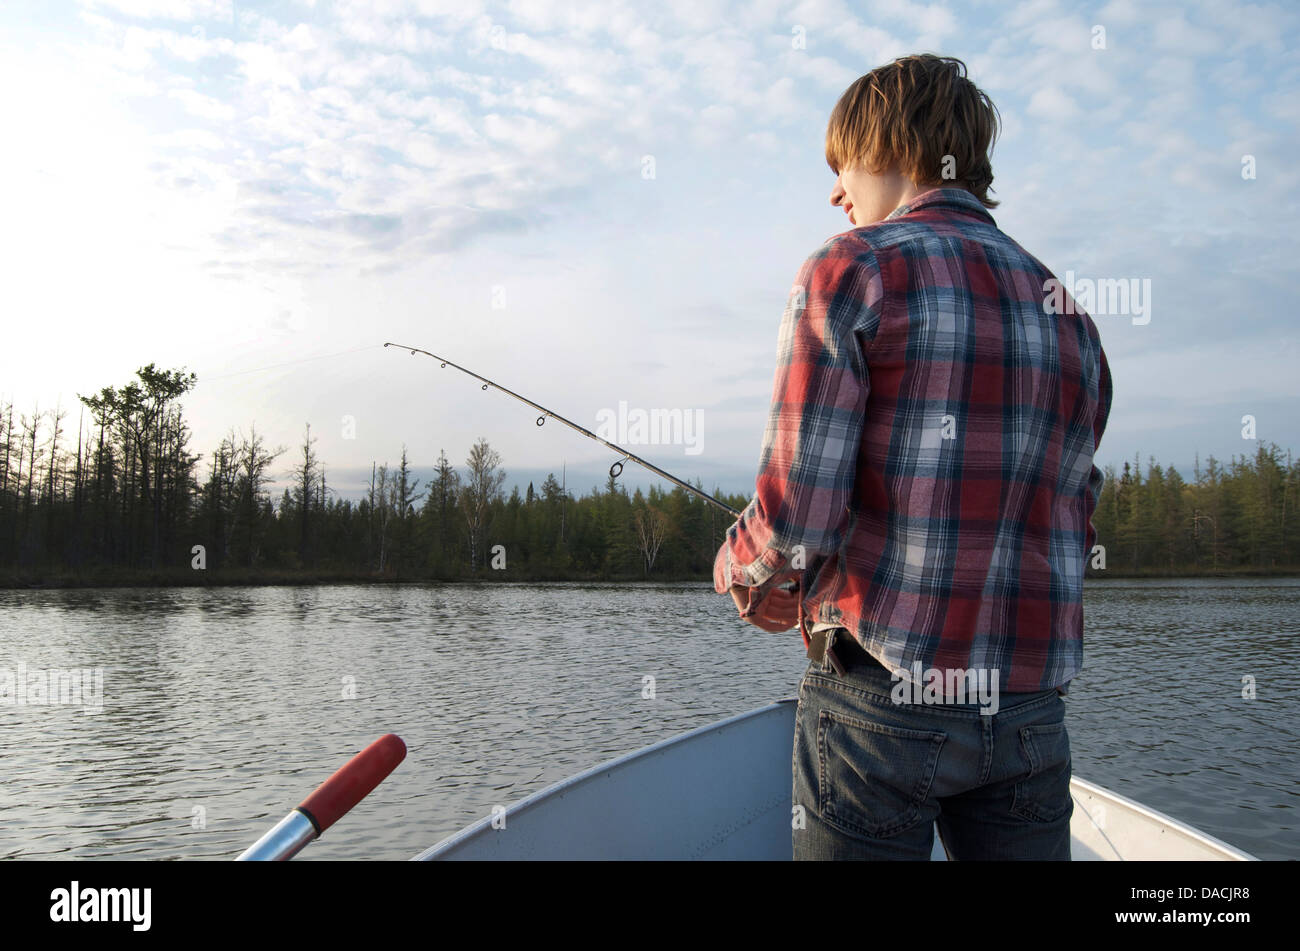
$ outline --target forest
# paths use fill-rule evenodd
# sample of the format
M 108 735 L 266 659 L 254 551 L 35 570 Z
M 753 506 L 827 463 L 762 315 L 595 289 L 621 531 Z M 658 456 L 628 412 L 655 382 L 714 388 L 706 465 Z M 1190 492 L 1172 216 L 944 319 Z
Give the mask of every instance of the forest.
M 197 384 L 194 374 L 147 365 L 123 386 L 79 396 L 78 427 L 71 433 L 66 410 L 17 412 L 11 403 L 0 403 L 0 585 L 291 583 L 346 581 L 519 580 L 707 580 L 730 518 L 681 488 L 628 492 L 615 480 L 576 497 L 551 475 L 540 485 L 506 487 L 507 473 L 499 453 L 483 438 L 470 447 L 462 467 L 441 451 L 430 481 L 415 479 L 405 446 L 396 465 L 374 464 L 368 491 L 356 502 L 332 491 L 308 424 L 297 448 L 269 447 L 251 424 L 247 432 L 232 430 L 207 457 L 193 451 L 181 400 Z M 1090 577 L 1294 572 L 1300 564 L 1300 534 L 1291 528 L 1299 514 L 1300 464 L 1275 444 L 1259 445 L 1248 455 L 1196 464 L 1191 480 L 1151 459 L 1110 468 L 1094 517 L 1098 546 L 1089 561 Z M 714 496 L 739 509 L 749 494 L 720 494 Z M 271 486 L 288 482 L 276 499 Z

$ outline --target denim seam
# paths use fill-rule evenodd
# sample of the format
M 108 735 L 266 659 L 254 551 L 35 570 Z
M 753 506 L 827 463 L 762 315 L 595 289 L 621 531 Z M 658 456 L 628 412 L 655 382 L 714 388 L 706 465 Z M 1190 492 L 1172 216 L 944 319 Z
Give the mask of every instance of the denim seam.
M 992 717 L 983 717 L 981 725 L 981 736 L 983 747 L 981 769 L 979 781 L 980 786 L 986 785 L 991 771 L 994 754 L 994 745 Z
M 899 704 L 894 702 L 892 696 L 884 695 L 847 684 L 837 676 L 825 674 L 826 666 L 822 665 L 823 674 L 811 672 L 806 676 L 831 689 L 897 710 L 906 707 L 920 707 L 938 714 L 954 717 L 967 718 L 973 713 L 979 713 L 978 709 L 955 710 L 946 708 L 951 705 L 926 703 L 916 704 L 911 703 Z M 1038 709 L 1062 698 L 1053 691 L 1036 700 L 1016 705 L 993 716 L 1009 715 Z

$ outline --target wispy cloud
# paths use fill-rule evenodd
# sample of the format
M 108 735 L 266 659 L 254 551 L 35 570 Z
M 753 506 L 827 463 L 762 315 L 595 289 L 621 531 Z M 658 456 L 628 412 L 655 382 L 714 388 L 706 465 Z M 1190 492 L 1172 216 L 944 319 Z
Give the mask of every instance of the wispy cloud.
M 129 343 L 146 338 L 178 365 L 199 353 L 222 368 L 256 345 L 255 365 L 276 362 L 277 351 L 316 346 L 324 353 L 380 333 L 376 312 L 389 332 L 437 333 L 471 355 L 492 354 L 506 372 L 529 375 L 529 355 L 544 351 L 567 401 L 599 407 L 627 397 L 738 409 L 769 380 L 783 296 L 804 255 L 845 224 L 830 208 L 820 140 L 831 104 L 853 78 L 895 56 L 923 49 L 962 56 L 1003 113 L 1005 133 L 994 154 L 999 224 L 1058 273 L 1152 279 L 1155 312 L 1146 327 L 1112 319 L 1101 326 L 1116 374 L 1116 417 L 1145 421 L 1136 432 L 1104 442 L 1103 454 L 1128 458 L 1136 445 L 1178 462 L 1194 452 L 1249 448 L 1197 443 L 1186 418 L 1159 423 L 1153 393 L 1181 394 L 1206 433 L 1277 393 L 1300 396 L 1280 340 L 1290 334 L 1290 276 L 1295 273 L 1297 190 L 1289 170 L 1300 112 L 1300 71 L 1291 58 L 1300 17 L 1288 4 L 1109 3 L 1097 10 L 1055 0 L 969 7 L 907 0 L 615 3 L 285 0 L 256 7 L 222 0 L 82 0 L 71 8 L 39 5 L 42 21 L 0 10 L 0 82 L 7 147 L 0 155 L 8 224 L 0 252 L 11 267 L 5 306 L 63 323 L 87 348 L 52 367 L 15 367 L 17 391 L 58 383 L 64 392 L 159 357 Z M 284 414 L 287 439 L 308 415 L 340 413 L 338 382 L 308 378 L 263 408 L 243 377 L 240 391 L 213 398 L 214 431 L 242 416 Z M 751 411 L 709 435 L 710 462 L 745 479 L 766 405 L 756 396 Z M 380 442 L 419 425 L 419 401 L 407 390 L 409 409 L 381 414 L 372 439 L 334 446 L 341 464 L 363 462 Z M 14 342 L 40 352 L 43 322 L 22 320 Z M 508 456 L 537 457 L 540 444 L 501 436 Z M 453 415 L 443 422 L 452 443 L 480 427 Z M 1300 422 L 1274 426 L 1278 440 L 1300 446 Z M 619 370 L 629 349 L 647 364 L 635 374 Z M 1242 178 L 1247 155 L 1258 174 Z

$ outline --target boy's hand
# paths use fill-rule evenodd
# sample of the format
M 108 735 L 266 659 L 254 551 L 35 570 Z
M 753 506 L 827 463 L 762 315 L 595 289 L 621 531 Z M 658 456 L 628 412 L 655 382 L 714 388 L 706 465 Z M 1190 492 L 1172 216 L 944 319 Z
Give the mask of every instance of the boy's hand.
M 752 595 L 752 589 L 737 585 L 729 590 L 743 619 L 764 631 L 776 633 L 788 630 L 796 625 L 798 621 L 799 593 L 796 588 L 793 592 L 774 584 L 747 617 L 743 617 Z

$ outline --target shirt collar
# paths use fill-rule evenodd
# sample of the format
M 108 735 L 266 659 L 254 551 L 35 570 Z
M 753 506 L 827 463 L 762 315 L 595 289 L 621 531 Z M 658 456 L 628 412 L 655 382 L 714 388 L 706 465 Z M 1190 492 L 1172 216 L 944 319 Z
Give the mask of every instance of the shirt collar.
M 975 215 L 995 224 L 994 220 L 989 212 L 973 194 L 962 188 L 948 187 L 931 189 L 918 195 L 908 202 L 900 206 L 884 219 L 886 221 L 901 217 L 921 208 L 930 207 L 944 207 L 960 212 Z

